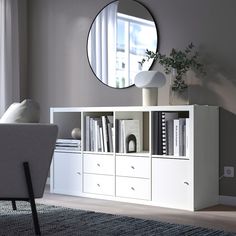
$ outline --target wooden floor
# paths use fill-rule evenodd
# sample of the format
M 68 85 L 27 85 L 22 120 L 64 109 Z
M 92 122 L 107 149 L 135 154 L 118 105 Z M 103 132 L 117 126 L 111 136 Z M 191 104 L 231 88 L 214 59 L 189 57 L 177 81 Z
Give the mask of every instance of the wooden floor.
M 77 209 L 88 210 L 107 213 L 123 215 L 139 218 L 157 220 L 166 222 L 183 224 L 199 226 L 216 229 L 221 229 L 232 232 L 236 232 L 236 207 L 233 207 L 220 205 L 199 211 L 193 212 L 179 210 L 135 204 L 126 203 L 122 202 L 108 201 L 88 198 L 76 197 L 55 194 L 51 194 L 48 188 L 46 188 L 43 198 L 36 201 L 39 203 L 61 206 Z

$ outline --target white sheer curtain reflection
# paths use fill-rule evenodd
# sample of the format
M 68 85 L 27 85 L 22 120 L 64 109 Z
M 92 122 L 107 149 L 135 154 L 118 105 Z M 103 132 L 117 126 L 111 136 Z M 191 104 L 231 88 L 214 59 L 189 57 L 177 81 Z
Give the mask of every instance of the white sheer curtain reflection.
M 116 87 L 115 80 L 116 70 L 116 66 L 114 58 L 116 58 L 116 35 L 117 15 L 118 1 L 113 3 L 112 3 L 105 7 L 99 14 L 94 22 L 90 31 L 88 43 L 88 53 L 91 65 L 94 71 L 99 79 L 106 84 L 110 86 Z M 91 51 L 91 48 L 96 49 Z
M 14 102 L 18 102 L 20 98 L 20 88 L 19 75 L 20 71 L 19 60 L 19 46 L 18 13 L 18 0 L 0 0 L 0 115 L 4 114 L 3 113 L 10 104 Z

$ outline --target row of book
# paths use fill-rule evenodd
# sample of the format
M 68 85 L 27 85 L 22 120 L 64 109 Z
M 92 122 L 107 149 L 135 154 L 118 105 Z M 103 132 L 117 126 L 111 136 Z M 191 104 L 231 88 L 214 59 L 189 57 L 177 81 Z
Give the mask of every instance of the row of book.
M 57 139 L 55 147 L 58 150 L 72 150 L 81 151 L 81 140 L 69 139 Z
M 116 119 L 116 152 L 123 153 L 136 152 L 140 152 L 140 124 L 139 120 L 125 119 Z
M 189 126 L 189 118 L 183 118 L 179 117 L 179 113 L 175 112 L 154 112 L 153 115 L 153 155 L 167 155 L 182 156 L 186 156 L 188 152 L 189 144 L 188 146 Z
M 104 115 L 104 116 L 95 117 L 87 116 L 85 118 L 85 150 L 87 151 L 102 152 L 113 152 L 114 129 L 113 126 L 113 116 L 108 116 Z

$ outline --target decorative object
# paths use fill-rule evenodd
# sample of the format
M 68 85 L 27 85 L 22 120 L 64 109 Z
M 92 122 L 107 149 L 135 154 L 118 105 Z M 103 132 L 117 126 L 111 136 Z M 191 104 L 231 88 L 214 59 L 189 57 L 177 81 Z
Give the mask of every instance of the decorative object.
M 157 50 L 159 40 L 157 31 L 157 27 L 152 15 L 143 3 L 133 0 L 121 0 L 117 1 L 113 1 L 104 7 L 96 16 L 90 28 L 87 43 L 87 55 L 90 66 L 94 74 L 101 83 L 113 88 L 126 88 L 134 85 L 134 76 L 141 71 L 149 70 L 154 60 L 150 60 L 142 69 L 139 64 L 140 59 L 145 56 L 145 50 L 148 48 L 153 51 Z M 146 36 L 148 32 L 148 38 Z
M 166 82 L 166 78 L 164 74 L 158 71 L 143 71 L 139 73 L 138 73 L 135 78 L 135 83 L 136 87 L 141 88 L 142 88 L 142 105 L 145 106 L 154 106 L 158 104 L 158 88 L 159 88 L 164 86 Z
M 134 134 L 130 134 L 126 139 L 126 153 L 133 153 L 137 152 L 137 140 Z
M 81 129 L 79 128 L 75 128 L 71 131 L 71 135 L 73 139 L 77 139 L 80 140 L 81 138 Z
M 195 70 L 205 75 L 204 67 L 199 61 L 199 55 L 197 51 L 193 51 L 194 46 L 191 42 L 183 51 L 177 50 L 173 48 L 169 56 L 167 56 L 158 52 L 154 52 L 150 50 L 146 50 L 146 57 L 139 63 L 142 65 L 147 61 L 151 59 L 156 61 L 163 66 L 166 74 L 170 74 L 171 79 L 170 92 L 170 104 L 178 103 L 183 104 L 188 104 L 189 100 L 188 91 L 189 84 L 187 80 L 186 74 L 190 69 Z
M 163 235 L 167 236 L 180 235 L 204 235 L 213 236 L 217 235 L 224 236 L 233 236 L 236 234 L 223 231 L 224 230 L 217 230 L 187 225 L 183 225 L 136 218 L 89 211 L 78 210 L 55 206 L 39 204 L 37 206 L 41 228 L 42 235 L 49 235 L 53 236 L 62 235 L 120 235 L 124 236 L 133 235 L 147 235 L 152 236 Z M 24 202 L 19 202 L 18 207 L 18 211 L 12 211 L 10 203 L 5 202 L 0 202 L 0 214 L 1 218 L 0 227 L 0 235 L 34 235 L 34 231 L 29 225 L 31 214 L 28 204 Z

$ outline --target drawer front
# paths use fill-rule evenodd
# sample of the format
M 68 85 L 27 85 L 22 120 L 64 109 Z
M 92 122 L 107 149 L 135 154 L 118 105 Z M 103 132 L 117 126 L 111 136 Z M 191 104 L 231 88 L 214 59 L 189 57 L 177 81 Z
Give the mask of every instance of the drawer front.
M 81 154 L 65 153 L 54 152 L 53 167 L 53 191 L 58 193 L 67 194 L 73 194 L 77 195 L 77 194 L 82 192 L 82 163 Z
M 125 177 L 116 177 L 116 195 L 119 197 L 123 197 L 139 199 L 146 200 L 150 200 L 151 193 L 150 192 L 150 180 L 146 179 L 131 178 Z
M 84 174 L 84 192 L 89 193 L 99 194 L 106 195 L 114 195 L 114 176 L 97 175 L 91 174 Z
M 101 174 L 114 175 L 115 173 L 115 171 L 114 156 L 90 154 L 85 154 L 84 157 L 84 172 L 87 173 Z
M 117 156 L 116 159 L 116 174 L 120 176 L 136 177 L 145 178 L 150 178 L 150 171 L 151 165 L 150 160 L 149 158 L 139 157 L 121 156 Z

